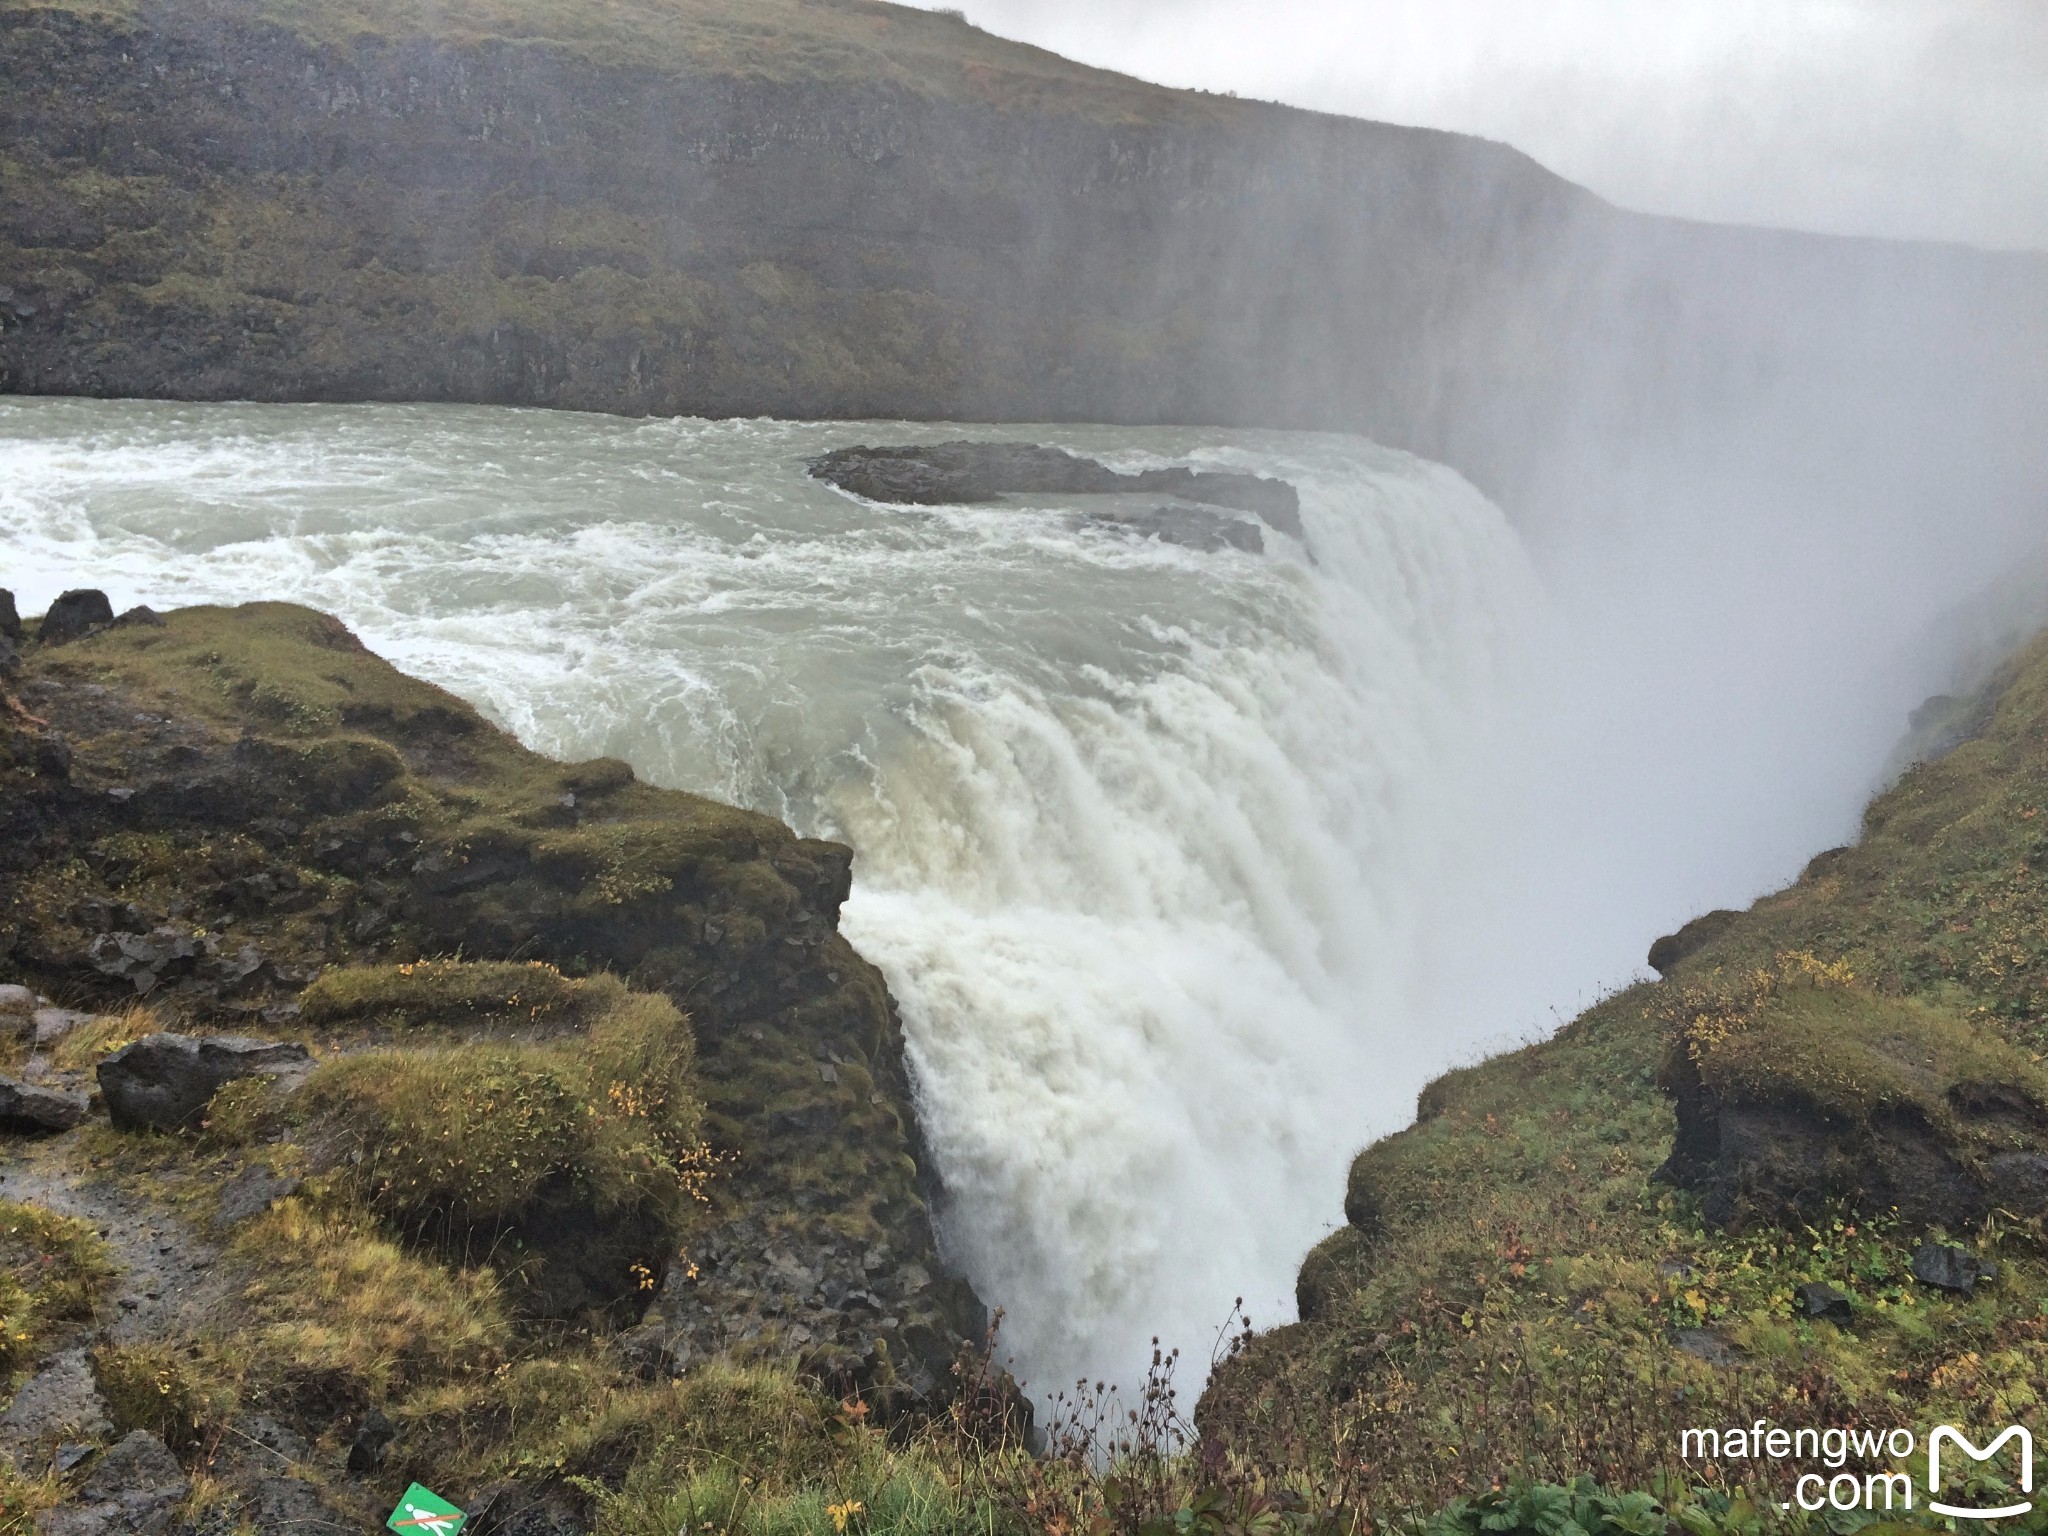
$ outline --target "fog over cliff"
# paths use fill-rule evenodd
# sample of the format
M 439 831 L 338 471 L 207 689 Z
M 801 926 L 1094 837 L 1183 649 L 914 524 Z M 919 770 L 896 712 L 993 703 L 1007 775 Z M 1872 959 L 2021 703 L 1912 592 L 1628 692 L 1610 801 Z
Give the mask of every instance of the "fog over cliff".
M 1464 132 L 1513 144 L 1563 176 L 1637 211 L 1725 222 L 2018 249 L 2048 250 L 2048 13 L 2030 0 L 1665 0 L 1557 0 L 1541 5 L 1482 0 L 1273 0 L 1255 7 L 1232 0 L 966 0 L 966 16 L 995 32 L 1162 83 L 1241 94 L 1351 116 Z

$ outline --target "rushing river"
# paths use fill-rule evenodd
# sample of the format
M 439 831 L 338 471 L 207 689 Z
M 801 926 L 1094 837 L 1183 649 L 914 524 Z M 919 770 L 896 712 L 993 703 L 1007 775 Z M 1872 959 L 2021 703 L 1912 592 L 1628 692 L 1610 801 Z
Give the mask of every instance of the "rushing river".
M 943 1238 L 986 1298 L 1008 1309 L 1007 1343 L 1039 1384 L 1128 1365 L 1153 1333 L 1203 1346 L 1241 1292 L 1266 1321 L 1286 1316 L 1298 1258 L 1338 1214 L 1348 1151 L 1401 1119 L 1444 1047 L 1419 1026 L 1415 957 L 1458 842 L 1461 794 L 1500 694 L 1506 645 L 1533 605 L 1525 557 L 1501 514 L 1450 471 L 1352 438 L 1211 431 L 658 421 L 457 407 L 236 407 L 0 401 L 0 577 L 32 612 L 73 584 L 160 606 L 284 597 L 340 613 L 381 654 L 470 698 L 532 746 L 564 756 L 620 755 L 651 780 L 740 801 L 858 850 L 848 936 L 883 968 L 902 1007 L 932 1143 L 953 1196 Z M 917 511 L 870 506 L 806 477 L 805 457 L 850 442 L 939 440 L 968 433 L 1052 442 L 1127 469 L 1177 462 L 1282 475 L 1300 487 L 1308 547 L 1269 531 L 1266 555 L 1197 552 L 1101 526 L 1092 498 Z

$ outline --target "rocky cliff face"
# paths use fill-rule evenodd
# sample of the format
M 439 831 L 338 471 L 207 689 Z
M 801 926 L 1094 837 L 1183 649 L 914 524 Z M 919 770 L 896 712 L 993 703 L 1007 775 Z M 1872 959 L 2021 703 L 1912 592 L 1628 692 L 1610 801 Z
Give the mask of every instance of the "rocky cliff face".
M 1143 86 L 991 38 L 947 17 L 855 0 L 779 0 L 767 6 L 557 8 L 544 26 L 489 0 L 419 15 L 381 2 L 319 11 L 256 0 L 189 5 L 4 0 L 0 75 L 0 389 L 259 400 L 444 399 L 663 413 L 1233 422 L 1356 429 L 1455 463 L 1498 495 L 1538 497 L 1545 475 L 1595 449 L 1718 467 L 1855 446 L 1862 457 L 1947 442 L 1957 463 L 2014 453 L 2008 428 L 2041 393 L 2048 286 L 2040 260 L 1700 227 L 1622 215 L 1498 144 Z
M 885 1414 L 934 1400 L 961 1344 L 985 1326 L 979 1302 L 937 1257 L 927 1206 L 936 1190 L 923 1159 L 893 1006 L 881 978 L 836 931 L 852 857 L 842 846 L 799 839 L 772 819 L 638 784 L 624 763 L 556 764 L 528 753 L 451 696 L 395 673 L 332 619 L 283 605 L 138 615 L 11 660 L 0 722 L 0 979 L 27 984 L 71 1009 L 51 1027 L 145 1002 L 162 1028 L 327 1043 L 347 1054 L 368 1013 L 334 1003 L 300 1012 L 303 988 L 335 967 L 398 966 L 425 979 L 434 957 L 543 963 L 572 977 L 611 972 L 687 1012 L 704 1138 L 720 1159 L 706 1214 L 680 1255 L 651 1208 L 630 1200 L 609 1218 L 569 1189 L 536 1229 L 517 1239 L 580 1277 L 548 1311 L 638 1323 L 627 1348 L 651 1370 L 673 1371 L 725 1352 L 789 1360 Z M 528 1031 L 553 1016 L 537 991 L 526 1008 L 500 1008 Z M 624 1093 L 654 1093 L 660 1072 L 621 1071 Z M 458 1019 L 450 1040 L 473 1039 L 483 1022 Z M 429 1001 L 393 1016 L 446 1012 Z M 578 1190 L 591 1178 L 564 1164 Z

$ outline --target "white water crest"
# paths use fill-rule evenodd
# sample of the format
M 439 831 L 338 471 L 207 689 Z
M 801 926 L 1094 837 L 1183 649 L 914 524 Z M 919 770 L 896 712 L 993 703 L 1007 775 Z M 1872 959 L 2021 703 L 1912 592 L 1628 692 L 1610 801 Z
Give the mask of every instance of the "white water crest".
M 1427 954 L 1472 885 L 1482 770 L 1515 688 L 1514 655 L 1542 632 L 1541 607 L 1522 546 L 1499 512 L 1451 471 L 1350 437 L 1161 429 L 647 421 L 457 406 L 262 407 L 20 400 L 0 402 L 0 577 L 33 613 L 68 586 L 105 587 L 118 605 L 286 598 L 336 612 L 395 663 L 463 693 L 535 748 L 570 757 L 621 755 L 652 781 L 734 799 L 858 850 L 846 932 L 884 970 L 903 1011 L 930 1142 L 949 1188 L 942 1238 L 987 1301 L 1006 1310 L 1005 1343 L 1034 1387 L 1141 1371 L 1154 1333 L 1200 1357 L 1240 1293 L 1262 1323 L 1286 1320 L 1300 1256 L 1337 1219 L 1350 1152 L 1406 1120 L 1417 1086 L 1476 1038 L 1430 1015 Z M 837 445 L 962 437 L 1051 442 L 1128 469 L 1173 463 L 1283 475 L 1302 491 L 1306 546 L 1268 531 L 1266 554 L 1206 553 L 1137 538 L 1088 519 L 1098 499 L 1014 498 L 1000 506 L 907 510 L 870 506 L 807 478 L 802 460 Z

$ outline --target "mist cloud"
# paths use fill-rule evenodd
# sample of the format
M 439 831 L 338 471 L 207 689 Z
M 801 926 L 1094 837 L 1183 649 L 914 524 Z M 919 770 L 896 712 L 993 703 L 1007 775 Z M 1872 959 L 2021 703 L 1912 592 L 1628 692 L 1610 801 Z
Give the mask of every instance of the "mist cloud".
M 1684 216 L 1828 231 L 2048 250 L 2048 5 L 2038 0 L 1196 0 L 954 0 L 978 26 L 1166 84 L 1225 90 L 1351 115 L 1451 129 L 1506 141 L 1626 207 Z

